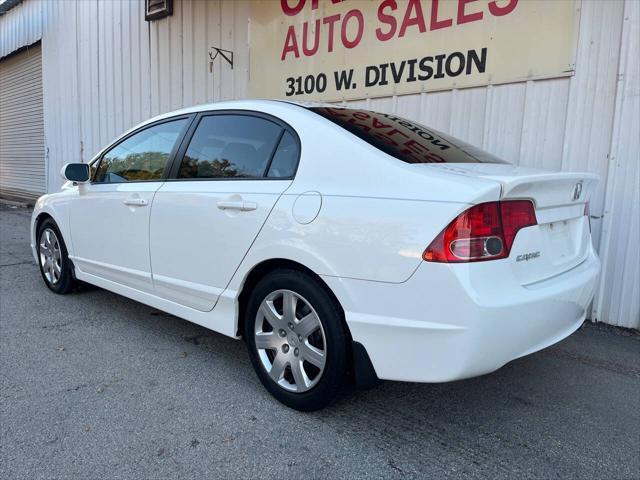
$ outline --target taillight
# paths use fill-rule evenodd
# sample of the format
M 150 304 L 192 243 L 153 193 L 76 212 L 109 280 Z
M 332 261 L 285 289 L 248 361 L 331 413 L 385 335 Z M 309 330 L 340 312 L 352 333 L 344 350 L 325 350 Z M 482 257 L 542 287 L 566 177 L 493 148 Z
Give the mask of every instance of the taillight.
M 584 210 L 584 216 L 586 216 L 588 220 L 589 228 L 589 229 L 591 233 L 590 210 L 590 205 L 588 201 L 585 203 Z
M 423 257 L 424 261 L 449 263 L 456 262 L 468 262 L 498 259 L 508 257 L 516 235 L 520 229 L 537 224 L 533 203 L 528 200 L 510 200 L 512 201 L 489 202 L 475 205 L 459 215 L 438 235 L 424 252 Z

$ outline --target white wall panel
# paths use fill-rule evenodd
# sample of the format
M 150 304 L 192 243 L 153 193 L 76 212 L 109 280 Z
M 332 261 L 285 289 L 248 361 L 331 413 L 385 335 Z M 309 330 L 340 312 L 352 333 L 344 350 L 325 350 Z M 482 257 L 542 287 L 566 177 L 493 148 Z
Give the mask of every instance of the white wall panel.
M 562 165 L 563 170 L 578 171 L 582 170 L 597 173 L 601 178 L 595 197 L 591 201 L 591 208 L 594 215 L 601 216 L 604 208 L 604 191 L 607 183 L 608 159 L 613 123 L 614 104 L 622 27 L 624 2 L 616 0 L 602 1 L 582 1 L 580 29 L 576 65 L 576 74 L 568 80 L 570 84 L 565 140 Z M 596 245 L 600 246 L 601 222 L 595 220 L 593 234 Z M 626 0 L 632 2 L 637 0 Z
M 85 20 L 77 25 L 76 36 L 76 51 L 78 79 L 79 115 L 79 134 L 81 143 L 81 160 L 86 162 L 99 140 L 99 127 L 94 121 L 94 111 L 97 107 L 97 91 L 94 86 L 98 84 L 99 60 L 97 53 L 98 48 L 97 7 L 96 2 L 77 2 L 77 17 Z
M 468 142 L 478 146 L 482 146 L 484 142 L 487 93 L 487 88 L 484 87 L 480 88 L 472 88 L 452 91 L 452 97 L 450 127 L 446 130 L 456 137 L 464 139 Z
M 614 126 L 611 144 L 609 167 L 609 180 L 607 185 L 602 236 L 601 255 L 603 262 L 600 290 L 595 303 L 594 313 L 597 319 L 621 326 L 638 328 L 640 324 L 640 249 L 637 242 L 640 237 L 640 2 L 627 1 L 625 7 L 615 107 Z
M 60 186 L 62 181 L 59 172 L 64 163 L 81 159 L 82 147 L 80 135 L 80 121 L 79 117 L 80 107 L 78 88 L 76 37 L 76 19 L 75 2 L 63 1 L 59 2 L 43 2 L 47 24 L 42 40 L 44 115 L 45 141 L 48 171 L 47 178 L 49 191 Z
M 424 108 L 423 104 L 425 95 L 421 94 L 412 94 L 410 95 L 405 95 L 397 97 L 396 98 L 395 112 L 400 116 L 415 119 L 419 118 Z
M 638 236 L 638 88 L 638 10 L 640 2 L 633 0 L 582 0 L 576 71 L 573 77 L 476 88 L 351 101 L 348 105 L 396 113 L 457 136 L 517 164 L 543 168 L 596 172 L 603 178 L 592 204 L 592 214 L 605 220 L 593 219 L 594 239 L 605 264 L 600 295 L 595 310 L 597 318 L 611 323 L 640 326 L 638 308 L 638 250 L 629 239 Z M 143 1 L 56 1 L 26 0 L 0 18 L 0 57 L 42 38 L 46 144 L 50 167 L 50 191 L 60 186 L 57 170 L 64 162 L 81 159 L 85 161 L 118 134 L 150 116 L 184 106 L 247 96 L 249 77 L 261 72 L 249 72 L 249 1 L 175 0 L 173 16 L 153 22 L 144 22 Z M 234 51 L 234 69 L 217 57 L 210 72 L 207 53 L 212 45 Z
M 1 58 L 24 46 L 33 44 L 42 38 L 43 26 L 46 22 L 46 12 L 41 1 L 32 1 L 30 2 L 24 2 L 17 7 L 10 10 L 2 16 L 0 32 L 0 58 Z
M 424 94 L 423 105 L 424 107 L 418 120 L 427 125 L 444 132 L 451 131 L 453 91 L 443 91 Z
M 569 81 L 565 78 L 526 83 L 520 151 L 518 164 L 529 167 L 560 170 L 562 165 L 562 153 L 564 134 L 564 126 L 566 117 Z
M 500 157 L 513 162 L 519 162 L 521 154 L 522 135 L 526 94 L 526 83 L 517 83 L 496 86 L 487 88 L 486 117 L 484 127 L 484 139 L 482 147 Z

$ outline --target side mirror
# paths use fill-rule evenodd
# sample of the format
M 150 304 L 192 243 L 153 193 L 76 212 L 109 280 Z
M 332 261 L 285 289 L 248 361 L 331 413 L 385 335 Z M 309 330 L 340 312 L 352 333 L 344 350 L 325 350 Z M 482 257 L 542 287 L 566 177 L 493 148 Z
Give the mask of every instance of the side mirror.
M 89 181 L 90 177 L 90 169 L 88 164 L 82 163 L 66 163 L 62 168 L 61 172 L 61 176 L 65 179 L 72 182 L 81 183 L 85 183 Z

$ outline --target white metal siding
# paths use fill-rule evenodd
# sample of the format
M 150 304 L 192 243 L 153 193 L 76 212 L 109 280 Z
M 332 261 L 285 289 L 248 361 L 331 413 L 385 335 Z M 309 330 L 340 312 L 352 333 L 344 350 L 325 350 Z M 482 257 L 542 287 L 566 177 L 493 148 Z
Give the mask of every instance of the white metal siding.
M 46 192 L 43 110 L 41 55 L 41 47 L 37 45 L 0 61 L 0 192 L 37 197 Z
M 42 38 L 43 27 L 46 23 L 44 16 L 43 2 L 39 1 L 25 1 L 8 11 L 1 17 L 0 40 L 0 59 L 24 46 L 33 44 Z
M 640 204 L 638 200 L 638 61 L 638 2 L 634 0 L 582 0 L 581 5 L 576 71 L 573 77 L 377 99 L 364 99 L 349 103 L 397 113 L 456 135 L 515 163 L 542 168 L 596 172 L 602 179 L 592 205 L 593 226 L 594 241 L 605 264 L 594 314 L 600 320 L 620 325 L 640 327 L 638 250 L 632 240 L 637 239 Z M 144 21 L 142 0 L 129 2 L 26 0 L 0 18 L 0 56 L 34 40 L 34 30 L 42 35 L 46 145 L 49 150 L 49 191 L 58 188 L 61 182 L 57 173 L 63 163 L 81 159 L 85 161 L 114 136 L 149 116 L 184 106 L 224 99 L 247 97 L 249 77 L 261 72 L 249 72 L 249 1 L 174 1 L 174 16 L 150 23 Z M 234 70 L 218 58 L 209 73 L 207 52 L 212 45 L 235 52 Z
M 596 298 L 594 311 L 597 318 L 612 324 L 638 328 L 640 324 L 640 250 L 638 243 L 640 236 L 640 26 L 640 1 L 626 1 L 620 56 L 613 132 L 609 162 L 609 177 L 606 192 L 601 250 L 603 265 L 600 289 Z
M 175 1 L 173 16 L 158 21 L 144 22 L 143 2 L 110 2 L 91 0 L 81 2 L 61 0 L 56 2 L 40 2 L 47 22 L 42 33 L 46 145 L 50 156 L 48 191 L 58 189 L 62 181 L 57 173 L 63 164 L 70 161 L 87 161 L 108 142 L 128 128 L 154 115 L 189 105 L 247 96 L 249 59 L 248 31 L 249 1 Z M 234 68 L 217 60 L 213 66 L 213 72 L 209 72 L 208 51 L 212 45 L 235 51 Z M 21 8 L 22 3 L 9 12 Z M 25 0 L 27 4 L 37 0 Z

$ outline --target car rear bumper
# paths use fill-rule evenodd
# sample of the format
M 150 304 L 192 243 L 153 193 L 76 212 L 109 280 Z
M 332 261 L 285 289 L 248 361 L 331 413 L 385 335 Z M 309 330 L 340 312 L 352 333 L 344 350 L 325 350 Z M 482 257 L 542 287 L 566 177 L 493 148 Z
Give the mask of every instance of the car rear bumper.
M 353 340 L 364 345 L 379 379 L 424 382 L 443 382 L 467 378 L 494 371 L 510 361 L 552 345 L 573 333 L 583 322 L 595 289 L 601 262 L 591 247 L 588 257 L 581 264 L 558 276 L 526 286 L 519 285 L 513 276 L 509 261 L 500 261 L 453 265 L 423 262 L 411 278 L 402 284 L 392 284 L 331 277 L 325 279 L 344 307 L 346 318 Z

